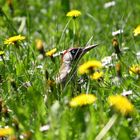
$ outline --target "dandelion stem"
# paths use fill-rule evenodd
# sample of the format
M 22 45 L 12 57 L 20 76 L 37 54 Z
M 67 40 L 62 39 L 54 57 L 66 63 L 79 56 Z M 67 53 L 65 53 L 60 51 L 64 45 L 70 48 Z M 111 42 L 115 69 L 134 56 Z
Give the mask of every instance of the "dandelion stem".
M 87 88 L 86 93 L 87 95 L 89 92 L 90 84 L 90 80 L 88 80 Z
M 69 24 L 72 19 L 71 17 L 70 19 L 65 26 L 63 30 L 60 38 L 59 43 L 59 45 L 61 41 L 67 28 Z
M 76 30 L 76 21 L 77 20 L 73 19 L 73 32 L 75 38 Z
M 74 22 L 76 22 L 74 18 L 73 19 L 73 38 L 72 45 L 74 48 L 74 44 L 76 36 L 76 23 Z
M 114 114 L 110 119 L 106 125 L 105 126 L 96 137 L 95 140 L 101 140 L 106 134 L 114 124 L 116 122 L 118 115 L 116 114 Z

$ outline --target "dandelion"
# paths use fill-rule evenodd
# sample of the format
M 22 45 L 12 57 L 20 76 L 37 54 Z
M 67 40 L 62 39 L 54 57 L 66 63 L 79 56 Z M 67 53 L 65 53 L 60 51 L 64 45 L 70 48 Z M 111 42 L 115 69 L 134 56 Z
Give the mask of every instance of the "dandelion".
M 96 97 L 94 95 L 90 94 L 83 94 L 79 95 L 75 97 L 71 100 L 69 104 L 70 104 L 71 107 L 84 106 L 85 105 L 92 104 L 96 101 Z
M 111 95 L 113 96 L 109 96 L 108 101 L 110 105 L 114 107 L 114 109 L 115 109 L 121 113 L 122 115 L 126 115 L 132 112 L 133 112 L 134 108 L 134 107 L 131 103 L 126 97 L 119 95 Z
M 56 48 L 53 49 L 45 53 L 47 54 L 44 55 L 52 57 L 53 55 L 57 50 Z
M 12 135 L 14 132 L 15 131 L 11 128 L 9 127 L 7 128 L 0 128 L 0 137 L 3 137 L 8 135 Z
M 45 47 L 43 47 L 43 43 L 42 40 L 38 39 L 36 39 L 35 43 L 36 41 L 36 46 L 37 50 L 41 50 Z
M 134 36 L 136 36 L 140 34 L 140 25 L 139 25 L 135 28 L 137 29 L 134 29 L 133 34 L 134 32 Z
M 134 66 L 130 67 L 129 72 L 131 74 L 140 74 L 140 65 L 136 64 L 137 65 L 132 65 Z
M 25 39 L 25 36 L 17 35 L 18 36 L 14 36 L 9 38 L 4 41 L 4 44 L 7 45 L 14 44 L 18 41 L 21 41 Z
M 101 62 L 100 61 L 92 60 L 90 61 L 89 61 L 85 63 L 78 68 L 78 73 L 82 75 L 83 74 L 89 74 L 96 69 L 103 67 L 102 66 Z
M 38 39 L 34 42 L 36 42 L 36 48 L 40 53 L 44 55 L 45 52 L 44 47 L 42 40 Z
M 81 12 L 77 10 L 73 10 L 69 11 L 66 15 L 66 16 L 75 18 L 81 15 Z
M 98 80 L 102 78 L 103 76 L 103 72 L 97 72 L 99 71 L 95 72 L 89 77 L 94 80 Z

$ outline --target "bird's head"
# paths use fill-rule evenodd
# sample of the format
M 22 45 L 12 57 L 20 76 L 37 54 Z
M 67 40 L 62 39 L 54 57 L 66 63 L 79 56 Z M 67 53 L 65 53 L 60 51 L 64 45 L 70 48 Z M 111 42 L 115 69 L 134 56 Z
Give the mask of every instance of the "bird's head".
M 77 65 L 74 65 L 74 67 L 72 67 L 72 64 L 76 64 L 74 63 L 79 61 L 82 56 L 97 46 L 99 45 L 97 44 L 93 45 L 92 45 L 82 48 L 83 47 L 75 48 L 71 48 L 67 50 L 60 52 L 52 56 L 55 57 L 61 55 L 62 55 L 62 64 L 59 70 L 59 73 L 56 79 L 56 83 L 61 83 L 65 84 L 66 79 L 69 73 L 71 72 L 72 68 L 75 69 Z
M 65 63 L 72 63 L 74 61 L 80 60 L 81 57 L 88 52 L 97 46 L 99 45 L 97 44 L 89 46 L 88 46 L 84 48 L 79 47 L 81 48 L 71 48 L 63 52 L 62 58 L 62 62 Z

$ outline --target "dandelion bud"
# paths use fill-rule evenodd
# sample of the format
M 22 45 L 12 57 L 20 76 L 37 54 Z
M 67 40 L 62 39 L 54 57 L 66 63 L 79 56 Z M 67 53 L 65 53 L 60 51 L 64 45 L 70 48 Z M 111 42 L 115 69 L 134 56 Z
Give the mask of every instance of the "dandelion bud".
M 119 63 L 117 63 L 115 69 L 116 67 L 117 76 L 120 77 L 122 76 L 121 71 L 121 64 Z
M 39 52 L 43 55 L 45 54 L 44 46 L 42 40 L 38 39 L 36 41 L 36 47 Z
M 8 5 L 12 5 L 13 1 L 11 0 L 7 0 Z
M 115 48 L 115 52 L 117 55 L 121 53 L 119 46 L 119 45 L 118 41 L 115 37 L 112 42 L 113 47 Z
M 48 81 L 47 79 L 47 84 L 51 87 L 56 83 L 54 81 L 49 79 Z
M 0 114 L 2 110 L 2 99 L 0 97 Z
M 13 1 L 11 0 L 7 0 L 8 5 L 11 13 L 12 16 L 14 13 Z

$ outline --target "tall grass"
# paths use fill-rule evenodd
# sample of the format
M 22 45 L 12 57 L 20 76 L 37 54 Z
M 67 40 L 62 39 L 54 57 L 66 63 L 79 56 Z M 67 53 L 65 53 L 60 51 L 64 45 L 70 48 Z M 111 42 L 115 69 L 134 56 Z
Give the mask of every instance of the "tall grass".
M 68 0 L 64 1 L 51 0 L 23 1 L 13 0 L 11 4 L 12 8 L 8 5 L 8 1 L 1 0 L 0 5 L 0 50 L 5 52 L 4 58 L 0 57 L 0 128 L 4 128 L 8 126 L 14 130 L 14 134 L 11 136 L 6 135 L 4 139 L 27 139 L 37 140 L 50 139 L 71 140 L 100 139 L 99 134 L 101 133 L 103 138 L 104 139 L 123 140 L 140 139 L 140 124 L 139 126 L 140 117 L 139 113 L 140 107 L 140 79 L 138 74 L 129 74 L 129 68 L 134 64 L 139 64 L 139 58 L 135 55 L 139 50 L 140 41 L 139 36 L 134 37 L 133 32 L 134 28 L 140 23 L 139 18 L 139 14 L 140 6 L 138 0 L 128 1 L 115 0 L 116 5 L 105 9 L 104 4 L 108 1 L 102 0 L 90 0 L 72 1 Z M 49 83 L 54 81 L 61 64 L 61 56 L 53 58 L 45 56 L 43 59 L 38 59 L 40 54 L 36 47 L 35 39 L 41 39 L 46 52 L 54 48 L 57 48 L 57 52 L 62 51 L 71 47 L 83 47 L 89 44 L 99 43 L 99 46 L 84 56 L 80 61 L 78 65 L 82 64 L 87 61 L 95 59 L 100 61 L 105 57 L 116 53 L 112 44 L 113 37 L 112 32 L 123 28 L 123 33 L 116 36 L 121 52 L 121 57 L 112 59 L 111 66 L 103 68 L 104 76 L 104 80 L 98 81 L 92 80 L 88 77 L 80 93 L 76 91 L 72 81 L 66 86 L 64 90 L 54 83 Z M 131 90 L 133 94 L 126 96 L 134 106 L 135 110 L 133 114 L 128 116 L 124 116 L 112 109 L 107 101 L 110 95 L 120 94 L 124 91 L 129 91 Z M 86 93 L 87 91 L 97 97 L 97 101 L 93 104 L 85 106 L 73 108 L 69 106 L 69 103 L 72 98 L 82 93 Z M 16 45 L 4 45 L 4 40 L 12 36 L 18 35 L 19 34 L 23 35 L 27 38 Z M 71 9 L 78 9 L 83 14 L 76 19 L 74 24 L 72 19 L 66 17 L 66 13 Z M 121 68 L 120 70 L 121 74 L 119 78 L 115 66 L 119 63 Z M 41 130 L 42 126 L 46 126 L 46 130 Z M 108 126 L 109 130 L 104 126 Z M 113 124 L 111 121 L 114 119 Z M 102 132 L 104 129 L 104 135 Z

